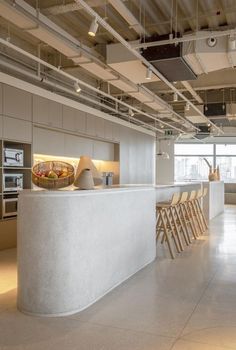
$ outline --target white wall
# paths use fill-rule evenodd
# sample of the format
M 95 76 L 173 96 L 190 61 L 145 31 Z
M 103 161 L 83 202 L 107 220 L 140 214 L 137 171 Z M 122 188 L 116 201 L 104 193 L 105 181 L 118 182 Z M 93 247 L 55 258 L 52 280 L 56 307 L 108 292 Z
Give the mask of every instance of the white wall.
M 159 156 L 156 157 L 156 183 L 161 183 L 165 184 L 167 183 L 174 182 L 174 141 L 172 140 L 161 140 L 159 145 L 158 141 L 156 147 L 157 148 L 157 152 L 156 153 L 160 152 L 160 149 L 163 152 L 167 152 L 169 155 L 169 159 L 165 159 Z

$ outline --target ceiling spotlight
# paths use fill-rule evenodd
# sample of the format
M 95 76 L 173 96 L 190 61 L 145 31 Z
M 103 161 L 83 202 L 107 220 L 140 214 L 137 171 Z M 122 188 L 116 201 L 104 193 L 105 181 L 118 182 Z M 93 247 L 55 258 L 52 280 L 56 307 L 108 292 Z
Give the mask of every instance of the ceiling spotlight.
M 130 107 L 128 113 L 130 117 L 133 117 L 134 115 L 134 113 L 132 109 Z
M 190 106 L 189 102 L 187 102 L 185 108 L 186 111 L 189 111 L 190 110 Z
M 175 91 L 173 97 L 173 102 L 177 102 L 178 100 L 178 95 Z
M 146 78 L 147 80 L 151 80 L 152 76 L 152 71 L 150 67 L 147 67 L 146 74 Z
M 234 51 L 232 50 L 236 50 L 236 40 L 235 36 L 231 35 L 230 34 L 228 42 L 228 46 L 229 50 Z
M 77 93 L 80 93 L 81 92 L 81 88 L 78 83 L 77 80 L 74 84 L 74 88 Z
M 96 33 L 98 29 L 98 25 L 97 20 L 95 17 L 91 24 L 89 29 L 88 34 L 93 37 L 95 37 Z

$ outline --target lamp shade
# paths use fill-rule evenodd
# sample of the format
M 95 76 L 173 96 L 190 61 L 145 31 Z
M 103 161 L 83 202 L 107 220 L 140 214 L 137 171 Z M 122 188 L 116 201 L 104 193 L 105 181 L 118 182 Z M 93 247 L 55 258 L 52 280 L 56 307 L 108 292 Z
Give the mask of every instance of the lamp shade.
M 77 169 L 75 178 L 74 185 L 77 187 L 79 187 L 78 180 L 80 173 L 85 169 L 90 169 L 91 171 L 95 187 L 96 186 L 102 184 L 102 179 L 101 175 L 98 171 L 91 159 L 90 157 L 85 156 L 81 156 L 80 159 Z

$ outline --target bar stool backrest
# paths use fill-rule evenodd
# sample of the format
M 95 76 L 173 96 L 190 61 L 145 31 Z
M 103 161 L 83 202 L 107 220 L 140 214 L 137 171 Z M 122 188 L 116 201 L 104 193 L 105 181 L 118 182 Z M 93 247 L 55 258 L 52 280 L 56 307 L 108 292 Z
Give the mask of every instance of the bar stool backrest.
M 183 192 L 180 199 L 179 203 L 183 203 L 187 201 L 188 196 L 188 192 Z
M 208 189 L 205 187 L 203 191 L 203 197 L 205 197 L 207 195 Z
M 171 205 L 175 205 L 178 204 L 178 203 L 180 199 L 180 193 L 174 193 L 172 197 L 171 204 Z
M 190 201 L 194 199 L 195 199 L 196 195 L 196 191 L 194 190 L 195 191 L 191 191 L 189 198 Z

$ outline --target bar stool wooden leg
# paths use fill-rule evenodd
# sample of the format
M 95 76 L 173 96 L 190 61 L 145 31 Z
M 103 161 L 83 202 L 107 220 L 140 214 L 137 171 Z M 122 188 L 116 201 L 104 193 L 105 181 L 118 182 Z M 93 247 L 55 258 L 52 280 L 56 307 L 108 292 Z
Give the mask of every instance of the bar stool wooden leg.
M 205 216 L 200 204 L 199 200 L 197 200 L 197 204 L 199 211 L 201 214 L 200 213 L 204 226 L 205 226 L 205 230 L 208 230 L 208 224 L 207 224 Z
M 197 224 L 198 228 L 197 232 L 200 232 L 198 233 L 203 234 L 203 232 L 199 218 L 199 217 L 198 213 L 194 204 L 195 200 L 191 200 L 193 201 L 190 201 L 189 205 L 190 205 L 192 210 L 193 216 L 194 217 Z
M 181 219 L 180 214 L 179 214 L 177 206 L 174 206 L 173 209 L 174 211 L 180 226 L 181 230 L 183 234 L 184 240 L 187 246 L 190 244 L 187 234 L 186 230 L 185 232 L 185 226 L 184 228 L 183 221 Z
M 159 237 L 161 233 L 161 225 L 162 227 L 161 222 L 161 218 L 160 211 L 157 211 L 157 215 L 156 230 L 156 242 L 157 242 Z
M 179 207 L 182 221 L 184 228 L 185 226 L 185 231 L 187 235 L 189 243 L 191 244 L 192 243 L 191 238 L 189 232 L 188 226 L 187 224 L 186 217 L 184 209 L 184 207 L 183 203 L 180 203 Z
M 164 209 L 165 214 L 167 221 L 168 226 L 171 232 L 172 237 L 174 241 L 174 243 L 176 247 L 177 252 L 180 253 L 181 251 L 179 247 L 178 243 L 176 239 L 174 230 L 169 216 L 168 213 L 167 209 Z
M 184 202 L 186 203 L 183 203 L 183 207 L 185 214 L 186 217 L 192 232 L 192 234 L 195 240 L 196 238 L 197 240 L 196 229 L 191 215 L 191 211 L 190 213 L 188 206 L 188 202 Z
M 189 209 L 189 216 L 192 222 L 193 227 L 195 232 L 195 236 L 197 237 L 199 236 L 197 227 L 196 226 L 195 219 L 192 207 L 191 202 L 187 202 L 186 206 L 187 206 L 188 211 Z
M 193 202 L 194 212 L 195 210 L 197 221 L 198 219 L 198 224 L 200 228 L 201 234 L 204 234 L 205 228 L 202 221 L 201 214 L 199 211 L 197 204 L 198 200 L 197 197 Z
M 170 254 L 172 259 L 174 259 L 175 256 L 174 255 L 170 240 L 169 239 L 168 231 L 166 223 L 163 215 L 163 211 L 161 209 L 160 214 L 160 215 L 163 227 L 164 232 L 165 238 L 166 241 L 169 249 Z
M 184 249 L 182 241 L 180 235 L 179 229 L 177 224 L 173 206 L 172 205 L 169 209 L 170 213 L 173 223 L 178 241 L 179 246 L 181 251 L 185 250 Z

